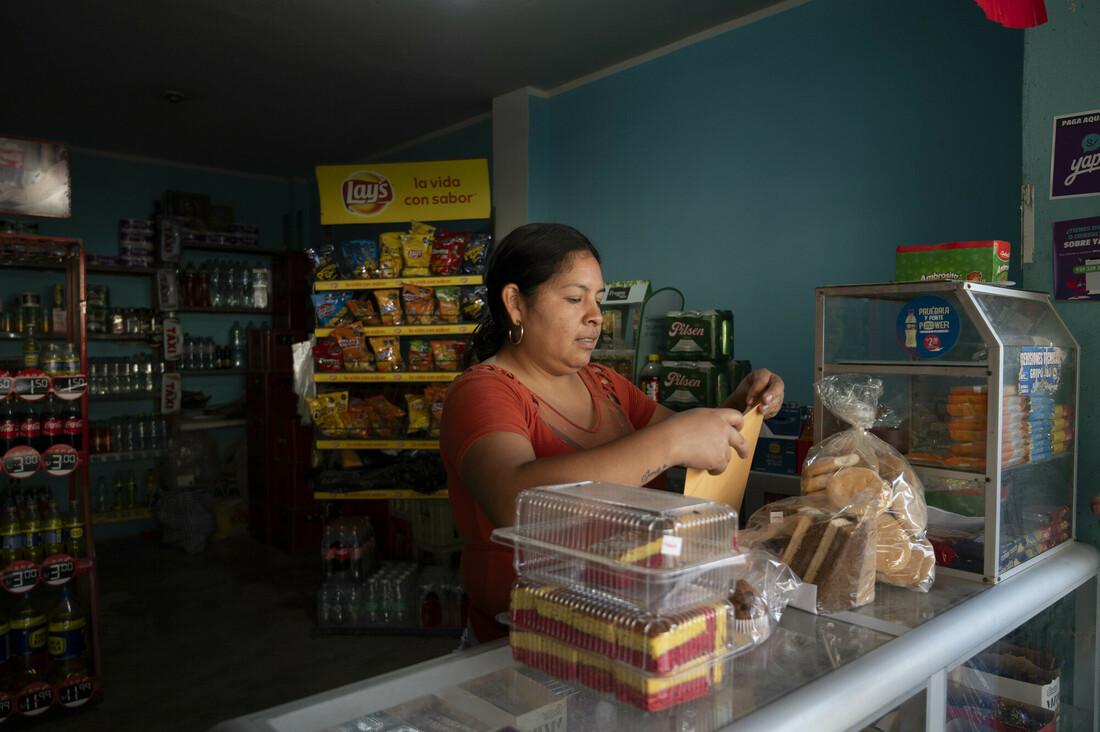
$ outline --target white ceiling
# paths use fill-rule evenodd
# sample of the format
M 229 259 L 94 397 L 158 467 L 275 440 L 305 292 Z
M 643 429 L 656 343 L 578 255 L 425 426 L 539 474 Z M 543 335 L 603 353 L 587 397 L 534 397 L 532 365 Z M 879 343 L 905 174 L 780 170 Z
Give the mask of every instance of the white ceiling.
M 308 175 L 313 164 L 362 160 L 401 143 L 489 111 L 493 97 L 527 85 L 549 89 L 779 2 L 776 0 L 210 0 L 6 0 L 0 4 L 0 67 L 4 76 L 0 133 L 58 139 L 75 146 L 273 175 Z M 164 89 L 181 89 L 189 98 L 173 105 L 160 98 Z

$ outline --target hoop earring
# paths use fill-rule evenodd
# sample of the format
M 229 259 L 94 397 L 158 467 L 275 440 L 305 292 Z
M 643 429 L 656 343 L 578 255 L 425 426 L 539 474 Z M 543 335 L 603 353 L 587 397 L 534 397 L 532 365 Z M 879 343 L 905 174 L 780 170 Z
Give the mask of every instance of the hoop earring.
M 508 339 L 511 344 L 517 346 L 522 342 L 525 332 L 524 327 L 522 323 L 511 326 L 508 330 Z M 519 331 L 518 338 L 515 334 L 517 326 Z

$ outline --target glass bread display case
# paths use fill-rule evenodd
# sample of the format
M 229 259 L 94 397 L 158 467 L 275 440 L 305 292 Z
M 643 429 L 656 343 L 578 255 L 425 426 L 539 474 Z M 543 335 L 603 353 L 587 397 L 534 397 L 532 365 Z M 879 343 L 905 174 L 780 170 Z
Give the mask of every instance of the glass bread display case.
M 938 571 L 996 583 L 1054 552 L 1074 538 L 1079 347 L 1045 294 L 965 281 L 924 282 L 822 287 L 816 290 L 815 379 L 845 373 L 882 379 L 883 395 L 874 432 L 905 455 L 924 485 L 929 511 L 929 536 L 936 551 Z M 823 409 L 820 399 L 815 400 L 815 443 L 846 426 Z

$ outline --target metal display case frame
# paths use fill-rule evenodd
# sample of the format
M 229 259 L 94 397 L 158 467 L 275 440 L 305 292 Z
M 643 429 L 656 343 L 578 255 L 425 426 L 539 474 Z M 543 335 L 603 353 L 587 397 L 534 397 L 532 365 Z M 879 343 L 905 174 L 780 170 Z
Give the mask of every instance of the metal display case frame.
M 924 282 L 829 286 L 816 289 L 815 380 L 842 373 L 888 376 L 941 376 L 984 380 L 987 391 L 986 449 L 984 471 L 947 469 L 913 464 L 919 475 L 970 480 L 985 476 L 985 536 L 982 574 L 940 566 L 937 572 L 995 583 L 1011 577 L 1037 561 L 1055 556 L 1076 538 L 1075 518 L 1077 471 L 1076 461 L 1078 416 L 1075 408 L 1073 418 L 1073 442 L 1066 458 L 1073 461 L 1069 508 L 1070 532 L 1068 539 L 1002 572 L 999 557 L 1002 535 L 1001 488 L 1006 468 L 1002 467 L 1003 387 L 1005 380 L 1005 339 L 975 299 L 977 295 L 1045 303 L 1053 320 L 1064 330 L 1064 335 L 1072 345 L 1073 389 L 1074 407 L 1079 403 L 1080 346 L 1051 304 L 1049 294 L 965 281 L 929 281 Z M 924 294 L 953 295 L 986 345 L 986 359 L 965 362 L 946 360 L 914 360 L 910 362 L 859 361 L 851 360 L 827 362 L 827 328 L 830 316 L 828 302 L 830 298 L 866 298 L 904 303 Z M 818 444 L 825 436 L 825 416 L 820 397 L 814 397 L 814 442 Z

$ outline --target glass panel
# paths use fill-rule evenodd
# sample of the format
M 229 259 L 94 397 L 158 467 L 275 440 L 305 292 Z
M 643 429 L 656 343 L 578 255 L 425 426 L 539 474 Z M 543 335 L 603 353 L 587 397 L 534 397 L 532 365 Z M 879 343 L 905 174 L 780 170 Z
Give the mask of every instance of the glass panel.
M 921 690 L 868 726 L 863 728 L 860 732 L 923 732 L 926 727 L 927 694 L 925 690 Z
M 1031 299 L 971 291 L 974 300 L 990 322 L 994 330 L 1005 345 L 1025 346 L 1030 345 L 1053 345 L 1069 348 L 1073 347 L 1072 338 L 1056 315 L 1047 299 Z
M 1026 623 L 949 672 L 947 687 L 948 730 L 963 732 L 992 729 L 1047 730 L 1092 730 L 1095 718 L 1094 697 L 1096 686 L 1095 657 L 1096 580 L 1092 579 Z
M 985 584 L 969 579 L 940 574 L 935 577 L 934 592 L 924 593 L 882 583 L 876 584 L 875 599 L 869 604 L 848 612 L 865 617 L 874 622 L 874 626 L 882 630 L 890 630 L 890 626 L 895 626 L 892 632 L 900 634 L 917 627 L 988 588 Z M 980 564 L 973 571 L 981 573 L 982 569 Z
M 905 346 L 904 323 L 899 329 L 899 317 L 903 321 L 908 309 L 905 305 L 921 295 L 915 293 L 902 295 L 889 294 L 873 297 L 861 297 L 830 295 L 825 298 L 825 344 L 824 363 L 883 364 L 920 363 L 930 365 L 973 365 L 983 363 L 988 359 L 986 345 L 979 331 L 966 314 L 954 292 L 950 291 L 936 291 L 933 296 L 944 299 L 960 317 L 958 341 L 936 358 L 921 358 L 914 355 Z

